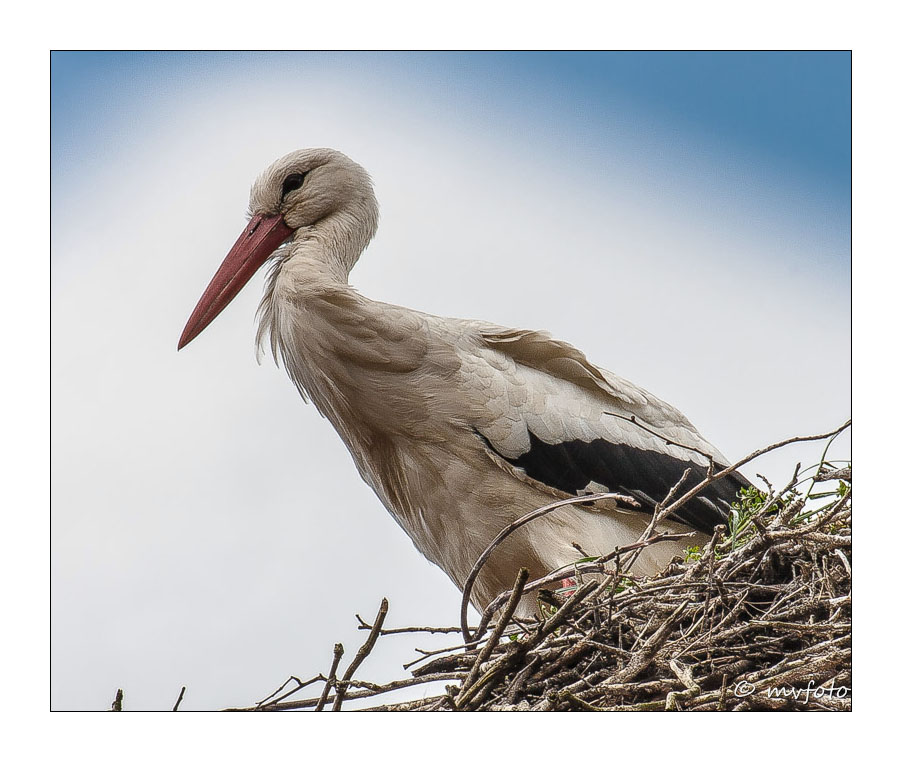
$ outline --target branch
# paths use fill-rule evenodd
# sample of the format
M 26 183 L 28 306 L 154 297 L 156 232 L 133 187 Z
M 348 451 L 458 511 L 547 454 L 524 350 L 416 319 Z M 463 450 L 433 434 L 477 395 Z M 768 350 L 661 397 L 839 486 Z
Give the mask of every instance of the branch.
M 379 635 L 389 607 L 388 600 L 383 597 L 380 608 L 368 637 L 347 669 L 342 679 L 342 683 L 347 683 L 351 678 L 356 670 L 372 650 Z M 339 683 L 335 690 L 336 696 L 333 705 L 333 711 L 340 711 L 345 695 L 345 687 Z
M 467 692 L 473 685 L 479 675 L 479 669 L 488 657 L 494 650 L 504 630 L 510 621 L 519 602 L 529 573 L 525 568 L 520 568 L 515 583 L 507 604 L 493 631 L 491 636 L 479 653 L 465 682 L 461 687 L 461 698 L 458 707 L 466 704 L 469 697 Z
M 335 643 L 333 651 L 333 658 L 328 677 L 319 700 L 314 708 L 316 712 L 322 711 L 329 697 L 330 688 L 336 683 L 336 674 L 338 665 L 344 653 L 344 648 L 342 643 Z

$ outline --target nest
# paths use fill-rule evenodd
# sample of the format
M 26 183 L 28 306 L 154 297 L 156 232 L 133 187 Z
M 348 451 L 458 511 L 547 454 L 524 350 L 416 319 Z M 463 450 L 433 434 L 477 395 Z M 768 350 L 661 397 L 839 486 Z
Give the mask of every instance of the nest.
M 366 708 L 386 711 L 697 710 L 849 710 L 851 706 L 851 469 L 821 460 L 812 476 L 800 480 L 798 471 L 784 490 L 743 490 L 728 520 L 704 547 L 693 548 L 653 579 L 630 576 L 631 557 L 662 536 L 652 531 L 657 515 L 639 544 L 605 559 L 587 559 L 556 574 L 554 580 L 568 574 L 577 584 L 542 594 L 545 616 L 526 622 L 512 615 L 527 586 L 527 572 L 522 570 L 512 589 L 498 598 L 474 634 L 467 627 L 382 629 L 389 604 L 385 600 L 372 625 L 360 620 L 369 637 L 339 677 L 343 648 L 337 644 L 330 671 L 305 681 L 293 677 L 250 710 L 336 709 L 353 700 L 379 696 L 399 688 L 428 683 L 445 684 L 443 692 L 424 699 Z M 372 650 L 379 637 L 404 632 L 459 632 L 466 642 L 455 647 L 424 653 L 410 678 L 380 685 L 354 679 L 355 672 Z M 317 697 L 294 698 L 299 691 L 317 683 Z

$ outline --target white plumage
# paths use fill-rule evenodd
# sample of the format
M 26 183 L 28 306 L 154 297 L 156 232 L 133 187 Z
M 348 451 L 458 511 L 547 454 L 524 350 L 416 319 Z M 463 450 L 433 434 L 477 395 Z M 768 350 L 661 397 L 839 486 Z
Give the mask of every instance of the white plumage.
M 330 420 L 352 454 L 359 472 L 420 550 L 462 587 L 476 559 L 499 531 L 524 513 L 560 498 L 598 489 L 632 493 L 648 513 L 689 466 L 697 484 L 712 457 L 719 465 L 726 462 L 678 410 L 613 373 L 591 365 L 580 351 L 541 332 L 509 329 L 476 321 L 441 318 L 366 299 L 348 285 L 348 274 L 376 230 L 378 211 L 369 176 L 343 154 L 325 148 L 290 153 L 270 166 L 253 185 L 250 201 L 251 222 L 223 263 L 188 322 L 179 345 L 184 346 L 209 324 L 268 257 L 272 263 L 259 315 L 258 345 L 267 340 L 298 388 Z M 648 514 L 601 500 L 592 506 L 568 506 L 518 530 L 495 551 L 477 579 L 472 598 L 480 608 L 513 583 L 518 567 L 527 566 L 535 578 L 589 553 L 601 555 L 636 540 L 648 522 Z M 738 487 L 748 482 L 738 476 L 714 484 L 673 517 L 703 533 L 721 521 Z M 633 571 L 653 574 L 686 544 L 666 542 L 645 549 Z M 666 528 L 685 530 L 680 524 L 664 522 Z

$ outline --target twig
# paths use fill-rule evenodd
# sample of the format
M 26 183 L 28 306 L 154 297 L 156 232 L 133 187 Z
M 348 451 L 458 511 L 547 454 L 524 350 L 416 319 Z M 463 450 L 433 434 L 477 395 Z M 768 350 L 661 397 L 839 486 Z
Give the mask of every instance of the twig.
M 321 695 L 315 707 L 315 712 L 323 711 L 325 705 L 329 697 L 329 693 L 331 688 L 336 685 L 336 674 L 339 663 L 344 653 L 344 648 L 342 643 L 335 643 L 333 650 L 333 659 L 327 679 Z
M 302 681 L 298 678 L 294 676 L 289 677 L 283 684 L 267 697 L 259 702 L 256 707 L 259 710 L 265 710 L 271 705 L 285 700 L 285 699 L 306 687 L 315 683 L 329 680 L 326 676 L 319 674 L 314 677 L 306 681 Z M 278 695 L 291 681 L 295 681 L 296 685 L 293 689 L 282 695 Z
M 841 467 L 838 468 L 820 471 L 813 477 L 813 482 L 824 482 L 838 480 L 851 481 L 852 472 L 850 467 Z
M 491 635 L 484 646 L 478 653 L 468 677 L 461 687 L 461 700 L 454 703 L 461 707 L 466 705 L 468 697 L 467 692 L 475 682 L 479 674 L 479 669 L 495 648 L 503 632 L 510 620 L 519 602 L 529 575 L 527 569 L 521 568 L 518 573 L 510 598 Z
M 356 691 L 347 691 L 344 696 L 344 702 L 380 695 L 404 688 L 442 681 L 447 682 L 463 680 L 466 676 L 467 672 L 454 671 L 427 675 L 394 681 L 381 685 L 377 688 L 367 688 Z M 294 701 L 286 701 L 266 706 L 264 711 L 288 711 L 313 708 L 318 703 L 319 697 Z M 255 711 L 256 707 L 238 709 L 237 711 Z M 326 703 L 334 701 L 334 696 L 330 696 Z
M 636 651 L 628 664 L 616 673 L 605 680 L 603 684 L 617 683 L 629 681 L 641 672 L 648 666 L 663 643 L 688 605 L 688 600 L 684 602 L 660 624 L 652 636 Z
M 714 461 L 710 454 L 695 447 L 683 444 L 670 439 L 659 432 L 652 429 L 640 423 L 634 415 L 626 416 L 605 410 L 603 414 L 621 419 L 634 424 L 639 428 L 661 439 L 664 443 L 678 447 L 698 454 L 705 458 L 709 463 Z
M 460 627 L 440 627 L 412 626 L 410 627 L 387 629 L 382 629 L 381 634 L 384 635 L 414 633 L 447 634 L 456 634 L 461 632 Z M 371 630 L 372 626 L 364 621 L 357 613 L 355 616 L 359 622 L 358 630 Z
M 335 691 L 335 698 L 332 709 L 334 711 L 340 711 L 346 690 L 342 683 L 347 683 L 365 658 L 370 654 L 380 634 L 381 628 L 387 614 L 389 605 L 387 599 L 383 597 L 380 608 L 366 641 L 361 647 L 354 659 L 346 670 L 341 682 L 336 684 Z

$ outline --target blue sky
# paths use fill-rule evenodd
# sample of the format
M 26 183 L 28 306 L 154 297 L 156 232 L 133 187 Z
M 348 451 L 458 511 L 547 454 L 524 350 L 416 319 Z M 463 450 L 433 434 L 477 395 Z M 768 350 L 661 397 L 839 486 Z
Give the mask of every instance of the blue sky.
M 671 162 L 686 164 L 686 152 L 712 142 L 720 147 L 721 172 L 731 178 L 749 163 L 756 165 L 758 182 L 765 182 L 777 173 L 790 176 L 809 193 L 822 197 L 838 215 L 837 224 L 848 226 L 850 217 L 851 145 L 851 54 L 846 52 L 556 53 L 398 53 L 394 54 L 270 53 L 59 53 L 52 54 L 52 154 L 54 179 L 62 179 L 79 164 L 118 143 L 128 143 L 133 126 L 149 116 L 174 107 L 173 93 L 202 89 L 225 76 L 265 77 L 272 69 L 343 72 L 369 84 L 378 80 L 415 94 L 445 118 L 462 106 L 489 129 L 505 130 L 515 139 L 555 143 L 578 141 L 590 147 L 612 131 L 624 136 L 641 130 L 645 140 L 662 151 L 672 150 Z
M 848 417 L 850 401 L 850 55 L 841 53 L 745 54 L 97 54 L 57 53 L 52 56 L 52 703 L 56 709 L 104 708 L 122 686 L 130 708 L 167 708 L 186 684 L 185 708 L 215 708 L 262 698 L 288 675 L 327 669 L 334 642 L 359 643 L 353 612 L 371 614 L 384 594 L 392 601 L 389 626 L 454 623 L 460 595 L 442 572 L 425 561 L 358 476 L 340 439 L 267 358 L 258 366 L 253 351 L 254 317 L 262 282 L 256 277 L 197 341 L 176 354 L 176 341 L 196 301 L 244 224 L 248 190 L 256 174 L 289 150 L 318 145 L 341 149 L 371 172 L 382 212 L 379 232 L 350 278 L 369 297 L 431 312 L 544 330 L 581 348 L 588 357 L 679 407 L 713 444 L 733 459 L 782 438 L 831 430 Z M 392 679 L 418 643 L 400 640 L 381 646 L 362 679 Z M 818 457 L 821 445 L 772 454 L 750 470 L 785 484 L 796 462 Z M 310 570 L 333 568 L 336 556 L 371 559 L 366 575 L 338 568 L 328 585 L 315 583 Z M 248 648 L 263 630 L 268 648 Z
M 63 162 L 67 147 L 89 143 L 99 122 L 111 122 L 110 129 L 135 107 L 135 98 L 149 98 L 170 88 L 200 82 L 217 70 L 289 61 L 294 65 L 341 66 L 364 72 L 373 66 L 438 89 L 464 99 L 491 99 L 496 110 L 516 110 L 526 114 L 551 102 L 580 110 L 588 127 L 601 117 L 605 100 L 614 97 L 630 100 L 638 106 L 675 118 L 702 131 L 712 131 L 775 162 L 788 164 L 829 184 L 831 192 L 847 200 L 851 173 L 851 54 L 846 52 L 548 53 L 287 54 L 111 53 L 52 53 L 53 159 Z

